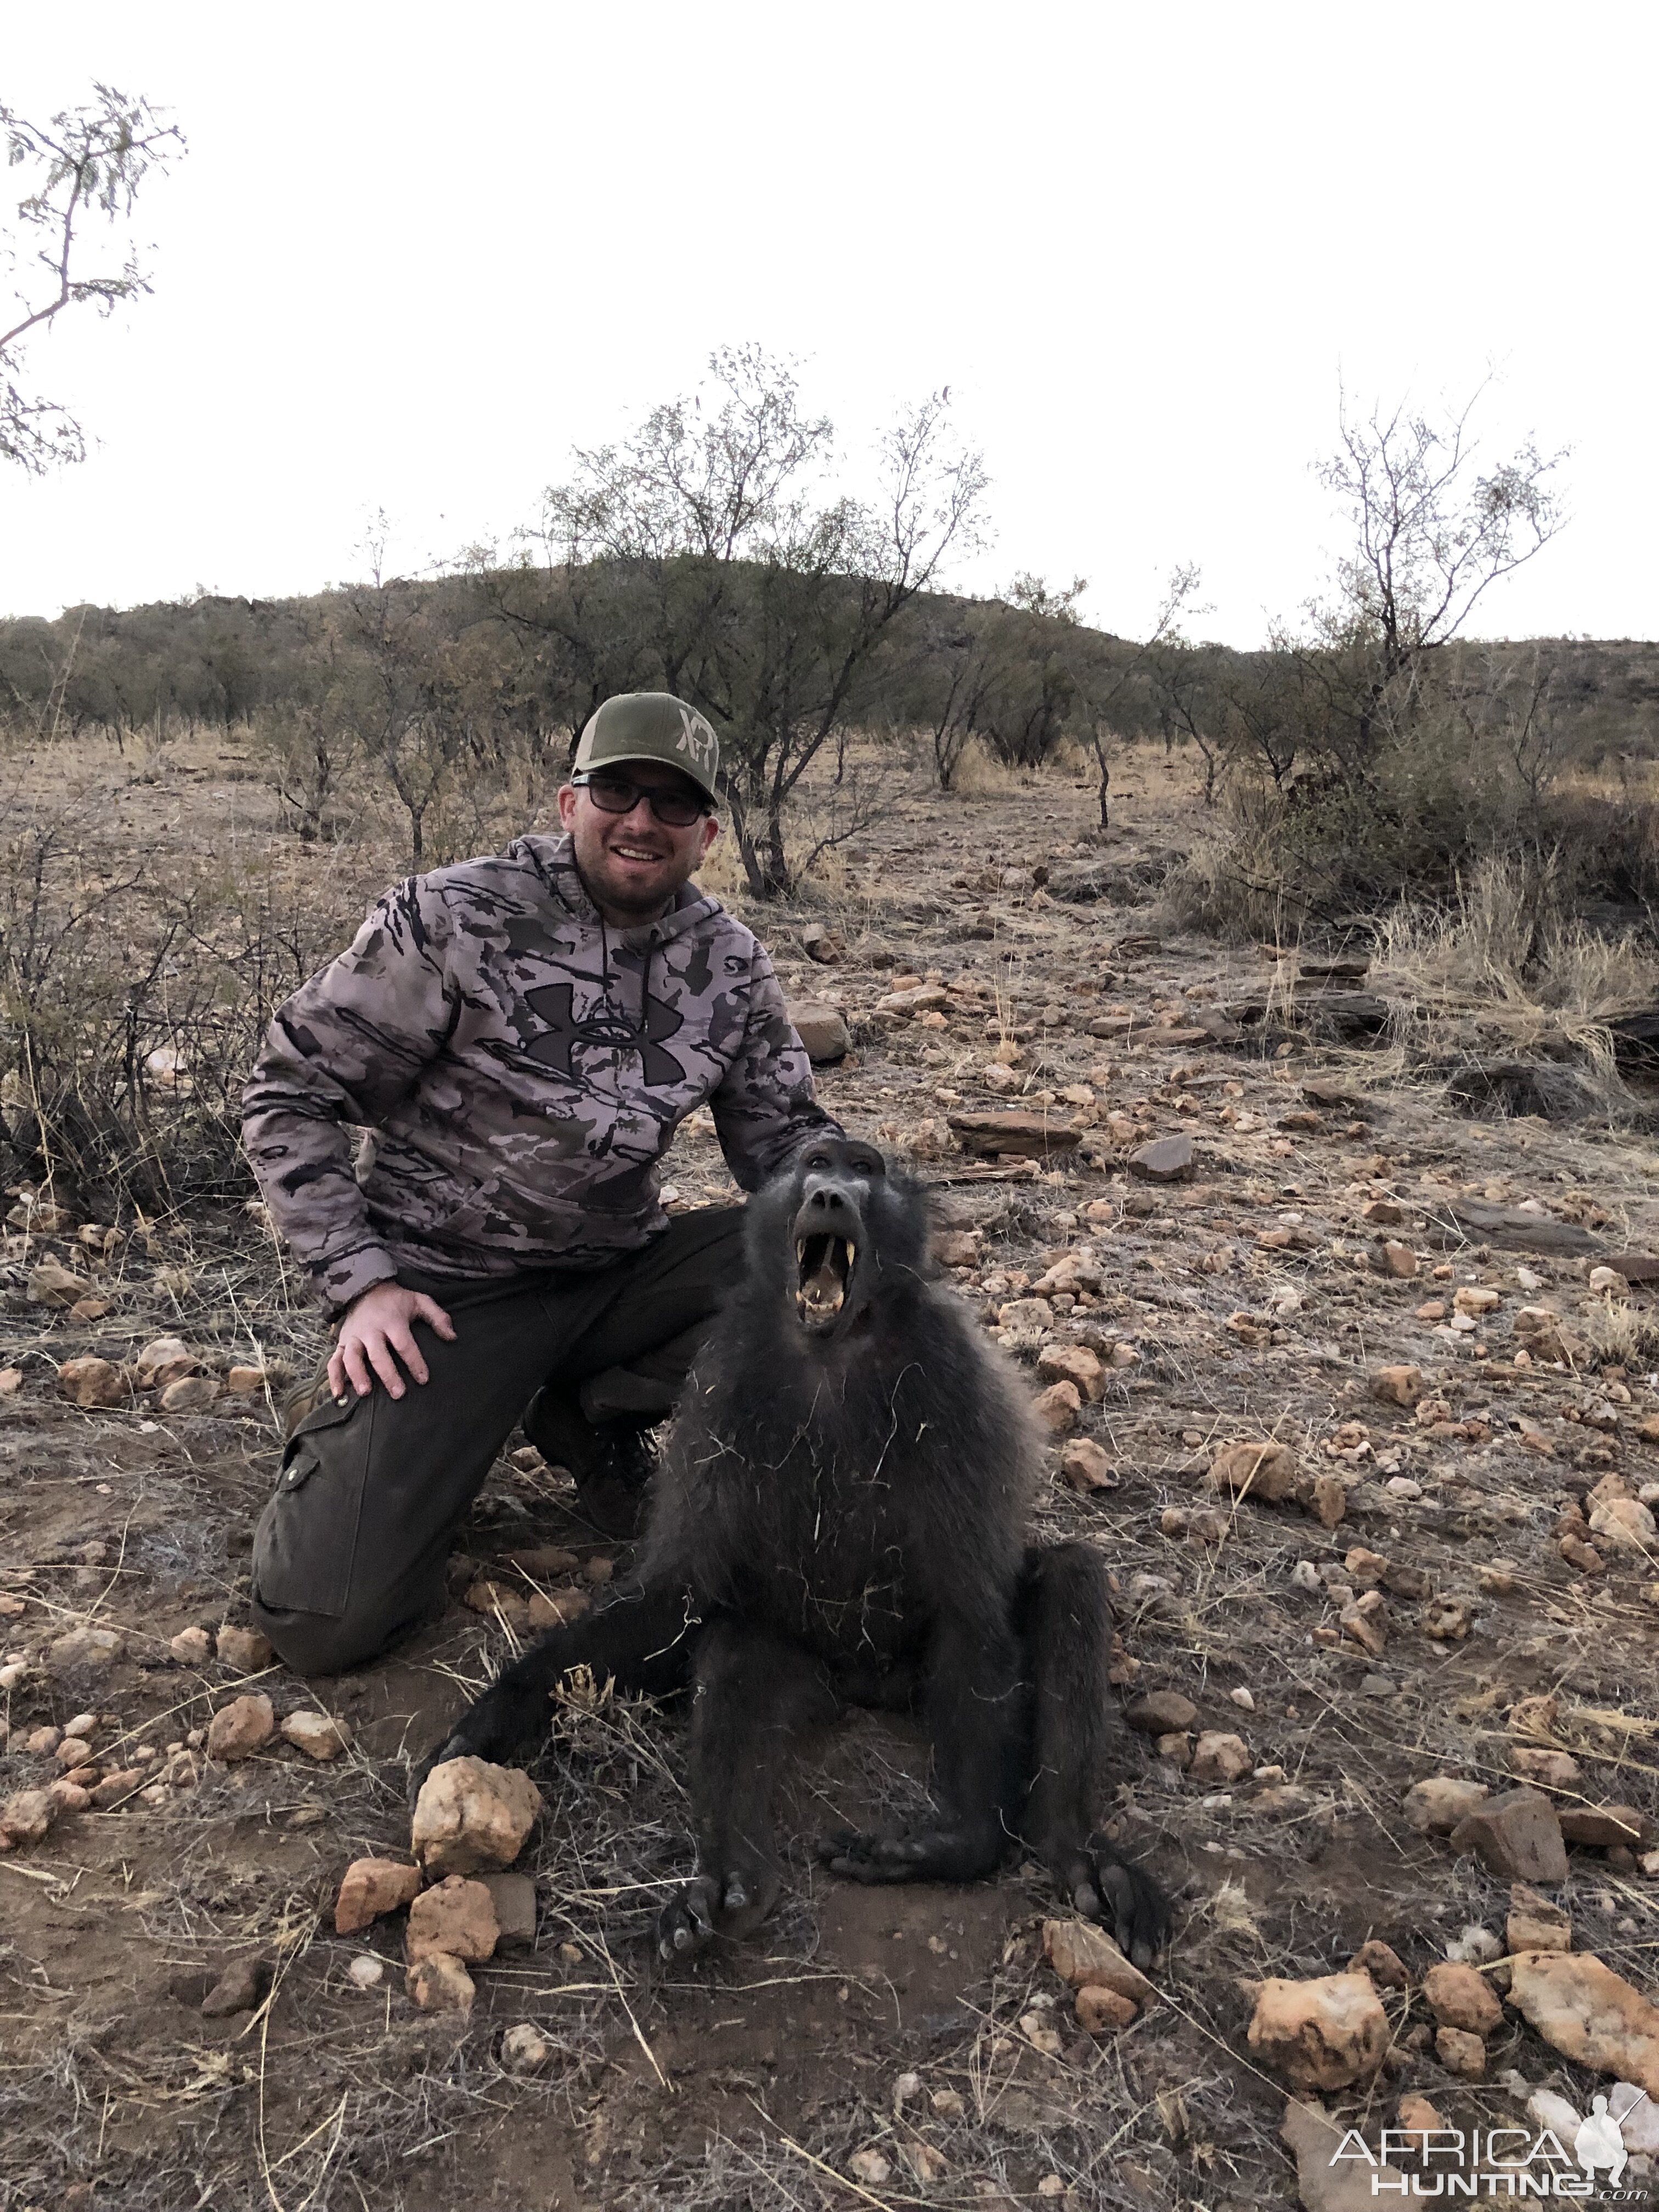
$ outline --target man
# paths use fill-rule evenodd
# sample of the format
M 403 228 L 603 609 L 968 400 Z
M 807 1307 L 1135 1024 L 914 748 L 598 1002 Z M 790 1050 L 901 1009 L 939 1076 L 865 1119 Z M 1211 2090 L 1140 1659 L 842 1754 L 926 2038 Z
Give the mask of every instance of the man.
M 655 1170 L 679 1122 L 705 1101 L 738 1184 L 754 1190 L 830 1120 L 815 1103 L 811 1073 L 767 956 L 749 931 L 689 881 L 716 838 L 718 740 L 705 719 L 668 694 L 608 699 L 588 721 L 558 804 L 564 836 L 524 836 L 501 853 L 409 879 L 380 899 L 351 947 L 278 1009 L 245 1097 L 245 1143 L 274 1222 L 341 1320 L 323 1397 L 298 1421 L 253 1546 L 253 1614 L 282 1656 L 300 1672 L 333 1672 L 374 1655 L 397 1631 L 441 1609 L 450 1538 L 514 1424 L 578 1479 L 579 1503 L 607 1534 L 628 1533 L 649 1462 L 642 1432 L 668 1412 L 707 1324 L 741 1265 L 739 1210 L 716 1207 L 665 1217 Z M 347 1139 L 353 1124 L 376 1132 L 374 1163 L 358 1181 Z

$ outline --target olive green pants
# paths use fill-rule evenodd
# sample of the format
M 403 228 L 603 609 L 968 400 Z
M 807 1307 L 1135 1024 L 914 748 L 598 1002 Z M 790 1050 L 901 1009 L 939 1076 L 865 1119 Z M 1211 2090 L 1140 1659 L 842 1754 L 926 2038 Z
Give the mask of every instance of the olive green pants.
M 450 1540 L 505 1442 L 540 1390 L 574 1398 L 588 1420 L 653 1421 L 670 1412 L 709 1322 L 742 1272 L 741 1209 L 708 1208 L 678 1215 L 649 1246 L 597 1273 L 549 1273 L 466 1284 L 399 1278 L 436 1298 L 455 1326 L 453 1343 L 416 1323 L 430 1379 L 394 1400 L 378 1382 L 368 1396 L 320 1397 L 289 1437 L 276 1488 L 254 1532 L 252 1614 L 286 1663 L 301 1674 L 333 1674 L 374 1656 L 401 1629 L 441 1610 Z

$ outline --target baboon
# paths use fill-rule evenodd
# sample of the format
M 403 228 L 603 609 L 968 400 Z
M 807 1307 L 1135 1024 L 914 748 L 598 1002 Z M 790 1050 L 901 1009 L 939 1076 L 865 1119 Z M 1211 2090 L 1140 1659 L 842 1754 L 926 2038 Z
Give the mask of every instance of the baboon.
M 1109 1755 L 1110 1612 L 1103 1559 L 1086 1543 L 1031 1546 L 1027 1534 L 1040 1449 L 1018 1380 L 981 1340 L 963 1303 L 932 1278 L 925 1194 L 866 1144 L 824 1138 L 749 1204 L 746 1272 L 700 1352 L 655 1480 L 638 1571 L 583 1620 L 552 1632 L 480 1698 L 430 1759 L 509 1754 L 544 1725 L 549 1687 L 578 1664 L 625 1690 L 659 1695 L 694 1686 L 690 1784 L 699 1869 L 662 1912 L 657 1936 L 664 1958 L 756 1923 L 781 1887 L 770 1816 L 775 1779 L 793 1738 L 853 1705 L 916 1711 L 931 1741 L 935 1816 L 901 1832 L 839 1832 L 819 1845 L 832 1870 L 866 1883 L 983 1878 L 1021 1841 L 1042 1857 L 1077 1910 L 1103 1920 L 1137 1965 L 1151 1964 L 1168 1932 L 1168 1907 L 1156 1884 L 1115 1852 L 1095 1825 Z

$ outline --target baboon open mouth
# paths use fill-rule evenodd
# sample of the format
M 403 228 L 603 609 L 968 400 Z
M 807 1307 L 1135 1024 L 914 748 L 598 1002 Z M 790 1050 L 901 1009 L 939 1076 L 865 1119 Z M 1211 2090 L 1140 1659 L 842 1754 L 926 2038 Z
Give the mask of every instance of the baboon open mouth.
M 832 1322 L 842 1310 L 856 1255 L 856 1247 L 837 1236 L 815 1235 L 796 1240 L 799 1273 L 796 1297 L 799 1315 L 807 1323 Z

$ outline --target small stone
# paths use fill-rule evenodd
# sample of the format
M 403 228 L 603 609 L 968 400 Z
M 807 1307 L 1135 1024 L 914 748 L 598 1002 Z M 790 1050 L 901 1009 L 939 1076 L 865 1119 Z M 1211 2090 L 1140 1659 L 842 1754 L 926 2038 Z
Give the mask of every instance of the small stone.
M 1615 1551 L 1633 1551 L 1650 1559 L 1656 1545 L 1659 1541 L 1659 1525 L 1649 1507 L 1635 1498 L 1624 1497 L 1609 1499 L 1594 1505 L 1589 1516 L 1589 1528 Z
M 1343 1563 L 1344 1571 L 1349 1580 L 1362 1590 L 1372 1589 L 1383 1581 L 1389 1571 L 1389 1562 L 1387 1558 L 1361 1546 L 1354 1546 L 1347 1552 Z
M 131 1393 L 125 1378 L 118 1366 L 101 1358 L 86 1357 L 66 1361 L 58 1370 L 57 1385 L 59 1394 L 84 1409 L 119 1407 L 127 1404 Z
M 191 1626 L 180 1632 L 170 1640 L 168 1649 L 174 1657 L 185 1664 L 199 1666 L 205 1663 L 213 1652 L 213 1640 L 205 1630 L 198 1626 Z
M 263 2001 L 270 1983 L 272 1971 L 270 1960 L 257 1957 L 231 1963 L 224 1969 L 201 2004 L 201 2013 L 207 2018 L 220 2018 L 256 2009 Z
M 586 1590 L 568 1589 L 547 1592 L 537 1590 L 532 1594 L 527 1610 L 529 1626 L 538 1628 L 567 1626 L 580 1619 L 592 1609 L 592 1600 Z
M 1498 1936 L 1480 1923 L 1466 1923 L 1457 1937 L 1445 1945 L 1446 1958 L 1453 1963 L 1480 1965 L 1495 1962 L 1503 1956 L 1504 1946 Z
M 1081 1410 L 1081 1399 L 1074 1383 L 1062 1380 L 1039 1394 L 1034 1402 L 1033 1410 L 1041 1426 L 1052 1435 L 1065 1436 L 1075 1426 Z
M 1236 1495 L 1249 1495 L 1273 1503 L 1289 1496 L 1296 1483 L 1298 1470 L 1296 1452 L 1284 1443 L 1264 1441 L 1258 1443 L 1237 1443 L 1222 1448 L 1212 1462 L 1206 1479 L 1212 1488 Z
M 475 1984 L 459 1959 L 447 1953 L 437 1952 L 427 1954 L 408 1967 L 404 1983 L 408 1993 L 418 2008 L 429 2012 L 457 2011 L 470 2015 L 476 1996 Z
M 1381 1246 L 1381 1260 L 1382 1271 L 1397 1279 L 1408 1279 L 1414 1278 L 1419 1270 L 1417 1255 L 1411 1248 L 1394 1240 L 1388 1240 Z
M 125 1653 L 125 1638 L 117 1631 L 95 1627 L 87 1627 L 71 1631 L 49 1646 L 48 1662 L 54 1673 L 64 1674 L 82 1669 L 98 1669 L 109 1666 Z
M 1495 2032 L 1502 2024 L 1502 2005 L 1487 1979 L 1469 1964 L 1442 1962 L 1431 1968 L 1424 1978 L 1421 1992 L 1439 2022 L 1482 2037 Z
M 144 1784 L 146 1778 L 142 1769 L 134 1768 L 106 1774 L 91 1790 L 89 1794 L 93 1806 L 100 1810 L 114 1809 L 137 1793 Z
M 1091 1403 L 1097 1403 L 1104 1395 L 1106 1371 L 1097 1356 L 1085 1346 L 1054 1345 L 1045 1347 L 1037 1358 L 1037 1373 L 1053 1382 L 1067 1381 Z
M 373 1954 L 364 1953 L 352 1959 L 346 1970 L 349 1979 L 358 1988 L 365 1990 L 377 1987 L 384 1979 L 385 1962 Z
M 1607 1850 L 1620 1846 L 1633 1850 L 1648 1843 L 1656 1826 L 1649 1816 L 1627 1805 L 1603 1805 L 1599 1806 L 1575 1805 L 1558 1808 L 1562 1833 L 1567 1841 L 1578 1845 Z
M 45 1725 L 32 1730 L 23 1740 L 23 1749 L 31 1755 L 38 1757 L 51 1756 L 56 1753 L 63 1739 L 63 1731 L 55 1726 Z
M 1189 1176 L 1195 1158 L 1192 1137 L 1184 1133 L 1157 1139 L 1142 1146 L 1130 1154 L 1126 1164 L 1129 1172 L 1140 1179 L 1158 1182 L 1170 1182 Z
M 92 1804 L 91 1784 L 83 1784 L 73 1777 L 61 1777 L 49 1784 L 46 1793 L 59 1815 L 86 1811 Z M 82 1769 L 84 1772 L 96 1774 L 97 1769 Z M 0 1832 L 3 1832 L 3 1822 L 0 1820 Z
M 145 1389 L 163 1388 L 175 1381 L 194 1373 L 199 1363 L 189 1346 L 179 1337 L 168 1335 L 152 1340 L 139 1352 L 133 1364 L 135 1376 L 140 1386 Z
M 58 1810 L 47 1790 L 28 1790 L 15 1793 L 0 1803 L 0 1836 L 4 1838 L 9 1847 L 20 1843 L 37 1843 L 44 1838 Z
M 1132 1700 L 1125 1711 L 1128 1725 L 1145 1734 L 1157 1735 L 1194 1729 L 1200 1717 L 1198 1708 L 1185 1695 L 1175 1691 L 1155 1691 L 1144 1693 Z
M 792 1001 L 787 1007 L 788 1018 L 811 1061 L 816 1065 L 833 1064 L 845 1058 L 853 1045 L 850 1030 L 842 1012 L 837 1008 L 820 1000 Z
M 409 1905 L 421 1892 L 420 1869 L 388 1859 L 368 1857 L 354 1861 L 347 1869 L 340 1885 L 334 1912 L 335 1932 L 341 1936 L 356 1932 L 380 1917 Z
M 1512 1962 L 1510 2002 L 1552 2045 L 1567 2058 L 1639 2087 L 1659 2104 L 1659 2010 L 1595 1955 L 1540 1951 L 1519 1954 Z
M 1043 1923 L 1043 1955 L 1061 1979 L 1075 1990 L 1096 1986 L 1111 1989 L 1135 2006 L 1155 1995 L 1153 1984 L 1123 1954 L 1109 1936 L 1095 1923 L 1076 1919 L 1064 1921 L 1050 1919 Z
M 1060 1471 L 1069 1486 L 1078 1492 L 1115 1489 L 1118 1480 L 1110 1457 L 1100 1445 L 1087 1438 L 1073 1438 L 1066 1443 L 1060 1454 Z
M 1194 1781 L 1229 1785 L 1249 1771 L 1254 1763 L 1245 1743 L 1236 1735 L 1208 1730 L 1198 1735 L 1189 1772 Z
M 207 1749 L 210 1758 L 228 1764 L 250 1757 L 270 1740 L 276 1729 L 271 1699 L 262 1692 L 237 1698 L 215 1712 L 207 1732 Z
M 87 1281 L 55 1261 L 46 1260 L 36 1267 L 27 1277 L 27 1296 L 31 1302 L 60 1309 L 70 1307 L 87 1291 Z
M 1425 1395 L 1427 1385 L 1421 1370 L 1414 1366 L 1397 1364 L 1384 1367 L 1373 1373 L 1370 1378 L 1370 1391 L 1374 1398 L 1407 1408 L 1413 1407 Z
M 1407 1791 L 1404 1802 L 1404 1816 L 1408 1826 L 1419 1833 L 1449 1835 L 1492 1795 L 1489 1787 L 1484 1784 L 1439 1775 L 1418 1783 Z
M 1433 1600 L 1425 1607 L 1420 1621 L 1425 1635 L 1437 1641 L 1462 1641 L 1468 1638 L 1473 1624 L 1470 1607 L 1462 1600 L 1444 1597 Z
M 1193 1737 L 1188 1732 L 1173 1731 L 1158 1735 L 1154 1743 L 1158 1757 L 1183 1771 L 1190 1765 L 1193 1753 Z
M 332 1761 L 350 1745 L 354 1735 L 349 1723 L 319 1712 L 302 1710 L 289 1714 L 281 1723 L 281 1734 L 284 1739 L 313 1759 L 321 1762 Z
M 1476 1316 L 1485 1316 L 1496 1310 L 1501 1303 L 1499 1291 L 1485 1286 L 1463 1285 L 1455 1292 L 1452 1303 L 1455 1311 Z
M 22 1370 L 14 1367 L 0 1368 L 0 1396 L 14 1395 L 21 1389 L 24 1379 Z
M 1511 1888 L 1506 1929 L 1507 1947 L 1510 1953 L 1535 1950 L 1570 1951 L 1571 1945 L 1571 1923 L 1569 1914 L 1528 1885 L 1516 1882 Z
M 410 1906 L 406 1937 L 407 1955 L 411 1964 L 433 1952 L 447 1953 L 472 1964 L 492 1957 L 500 1933 L 491 1893 L 483 1882 L 453 1874 L 416 1897 Z
M 275 1650 L 266 1637 L 255 1630 L 226 1625 L 218 1629 L 215 1649 L 219 1660 L 245 1674 L 258 1673 L 275 1664 Z
M 545 2066 L 551 2054 L 551 2046 L 538 2029 L 531 2023 L 520 2022 L 508 2028 L 503 2035 L 501 2047 L 502 2063 L 513 2072 L 521 2075 L 534 2075 Z
M 1619 2123 L 1622 2142 L 1627 2152 L 1649 2157 L 1659 2156 L 1659 2100 L 1650 2096 L 1636 2084 L 1621 2081 L 1615 2083 L 1608 2099 L 1608 2108 Z
M 1322 1473 L 1314 1479 L 1310 1502 L 1310 1510 L 1322 1526 L 1328 1529 L 1337 1528 L 1346 1514 L 1346 1490 L 1340 1478 L 1329 1473 Z
M 158 1401 L 161 1410 L 169 1413 L 179 1413 L 203 1410 L 213 1404 L 220 1395 L 217 1378 L 205 1375 L 196 1375 L 183 1377 L 162 1389 Z
M 91 1763 L 93 1754 L 90 1747 L 83 1738 L 67 1738 L 58 1745 L 55 1755 L 59 1768 L 65 1771 Z
M 1577 1761 L 1566 1753 L 1536 1747 L 1515 1745 L 1509 1747 L 1509 1764 L 1516 1775 L 1541 1789 L 1571 1790 L 1582 1780 L 1582 1771 Z
M 1480 2036 L 1450 2026 L 1441 2026 L 1434 2037 L 1437 2055 L 1444 2069 L 1462 2079 L 1477 2081 L 1484 2078 L 1486 2065 L 1486 2048 Z
M 508 1865 L 517 1857 L 544 1808 L 540 1795 L 526 1773 L 470 1758 L 449 1760 L 432 1769 L 422 1788 L 413 1819 L 413 1849 L 430 1875 L 438 1875 Z
M 1355 1604 L 1344 1607 L 1339 1618 L 1342 1632 L 1374 1658 L 1381 1658 L 1387 1646 L 1387 1625 L 1385 1602 L 1380 1591 L 1371 1590 L 1365 1593 Z
M 1299 2087 L 1334 2090 L 1375 2074 L 1389 2048 L 1388 2020 L 1369 1974 L 1350 1972 L 1302 1981 L 1270 1978 L 1261 1983 L 1247 2039 L 1253 2051 Z
M 1079 2026 L 1088 2034 L 1097 2037 L 1117 2032 L 1133 2021 L 1139 2009 L 1133 2001 L 1104 1984 L 1087 1984 L 1079 1989 L 1073 2004 Z
M 497 1948 L 511 1948 L 533 1947 L 538 1917 L 537 1893 L 534 1878 L 526 1872 L 508 1870 L 480 1873 L 476 1878 L 489 1892 L 495 1915 L 498 1930 Z
M 226 1377 L 227 1389 L 232 1395 L 249 1396 L 261 1395 L 265 1391 L 267 1378 L 264 1367 L 242 1364 L 231 1367 Z
M 1409 1987 L 1409 1978 L 1402 1961 L 1389 1945 L 1377 1938 L 1370 1938 L 1363 1944 L 1350 1962 L 1351 1971 L 1367 1972 L 1378 1987 L 1403 1990 Z
M 878 2187 L 890 2180 L 892 2171 L 890 2160 L 879 2151 L 872 2148 L 855 2152 L 848 2160 L 848 2171 L 854 2179 L 872 2187 Z
M 1304 2212 L 1375 2212 L 1379 2198 L 1371 2189 L 1406 2194 L 1410 2188 L 1407 2175 L 1387 2164 L 1370 2165 L 1358 2160 L 1346 2148 L 1345 2130 L 1318 2107 L 1292 2100 L 1287 2104 L 1280 2128 L 1280 2136 L 1297 2160 L 1297 2194 Z M 1392 2195 L 1379 2199 L 1385 2203 L 1393 2202 Z
M 1550 1799 L 1534 1789 L 1521 1786 L 1488 1799 L 1472 1811 L 1451 1833 L 1454 1849 L 1475 1853 L 1492 1873 L 1510 1881 L 1555 1884 L 1567 1878 L 1566 1853 L 1557 1812 Z
M 1405 1219 L 1404 1208 L 1391 1198 L 1373 1199 L 1361 1206 L 1361 1218 L 1367 1224 L 1376 1227 L 1391 1227 L 1401 1225 Z

